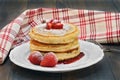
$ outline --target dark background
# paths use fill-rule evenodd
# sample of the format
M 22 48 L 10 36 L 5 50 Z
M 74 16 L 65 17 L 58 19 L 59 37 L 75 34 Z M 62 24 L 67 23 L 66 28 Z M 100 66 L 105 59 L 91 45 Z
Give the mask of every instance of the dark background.
M 6 25 L 6 24 L 10 23 L 10 21 L 17 17 L 19 15 L 24 11 L 27 9 L 40 8 L 38 7 L 53 8 L 68 8 L 83 9 L 94 10 L 109 11 L 116 12 L 120 12 L 120 0 L 0 0 L 0 29 Z

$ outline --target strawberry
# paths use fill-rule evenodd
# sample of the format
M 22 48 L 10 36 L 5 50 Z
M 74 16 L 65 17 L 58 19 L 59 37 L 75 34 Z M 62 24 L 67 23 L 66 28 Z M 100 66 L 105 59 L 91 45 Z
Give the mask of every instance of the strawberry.
M 63 25 L 59 20 L 55 20 L 54 19 L 50 20 L 48 23 L 47 21 L 47 25 L 46 29 L 49 29 L 47 30 L 52 29 L 63 29 Z
M 39 51 L 34 51 L 32 52 L 31 52 L 28 58 L 28 60 L 32 63 L 36 65 L 39 65 L 41 61 L 43 56 L 42 55 Z
M 48 22 L 47 25 L 46 29 L 51 29 L 52 27 L 52 23 Z
M 57 64 L 58 60 L 56 56 L 53 52 L 48 52 L 50 53 L 46 53 L 43 58 L 43 59 L 40 64 L 40 66 L 47 67 L 53 67 Z
M 58 22 L 59 23 L 55 23 L 52 27 L 52 29 L 63 29 L 63 24 L 62 24 Z

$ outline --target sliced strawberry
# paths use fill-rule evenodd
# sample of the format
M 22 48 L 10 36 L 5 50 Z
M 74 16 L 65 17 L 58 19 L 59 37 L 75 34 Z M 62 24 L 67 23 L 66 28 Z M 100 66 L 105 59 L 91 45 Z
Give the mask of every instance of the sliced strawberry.
M 58 20 L 53 19 L 48 22 L 47 23 L 46 29 L 49 29 L 47 30 L 52 29 L 63 29 L 63 24 Z
M 55 23 L 54 25 L 53 23 L 52 29 L 63 29 L 63 24 L 59 23 Z
M 47 67 L 53 67 L 57 64 L 58 60 L 56 56 L 53 52 L 49 52 L 51 53 L 46 53 L 43 58 L 43 59 L 40 64 L 40 66 Z
M 52 27 L 52 23 L 48 22 L 47 25 L 46 29 L 51 29 Z
M 32 51 L 34 52 L 31 52 L 28 58 L 28 59 L 32 64 L 39 65 L 43 57 L 41 53 L 37 51 Z

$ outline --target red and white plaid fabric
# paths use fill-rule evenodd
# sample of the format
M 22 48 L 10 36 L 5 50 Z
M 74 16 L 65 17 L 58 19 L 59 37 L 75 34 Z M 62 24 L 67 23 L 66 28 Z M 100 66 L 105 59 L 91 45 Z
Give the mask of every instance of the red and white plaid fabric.
M 101 43 L 120 43 L 120 13 L 116 13 L 100 11 L 86 10 L 69 9 L 67 8 L 63 9 L 47 8 L 40 8 L 36 9 L 33 9 L 24 11 L 23 13 L 10 23 L 4 27 L 4 28 L 0 30 L 0 61 L 1 65 L 3 63 L 11 48 L 15 48 L 14 47 L 26 42 L 27 41 L 30 39 L 28 35 L 30 28 L 33 27 L 38 24 L 41 23 L 41 20 L 46 19 L 56 19 L 61 20 L 65 22 L 69 23 L 69 22 L 74 24 L 80 28 L 80 32 L 79 39 L 85 40 L 88 39 L 93 39 Z

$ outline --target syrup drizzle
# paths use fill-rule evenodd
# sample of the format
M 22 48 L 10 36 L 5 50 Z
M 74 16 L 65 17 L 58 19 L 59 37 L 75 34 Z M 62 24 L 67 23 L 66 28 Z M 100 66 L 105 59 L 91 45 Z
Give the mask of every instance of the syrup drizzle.
M 69 64 L 81 59 L 84 55 L 83 51 L 82 53 L 81 51 L 80 54 L 74 58 L 73 58 L 66 60 L 58 62 L 58 64 L 62 64 L 61 63 L 65 64 Z

